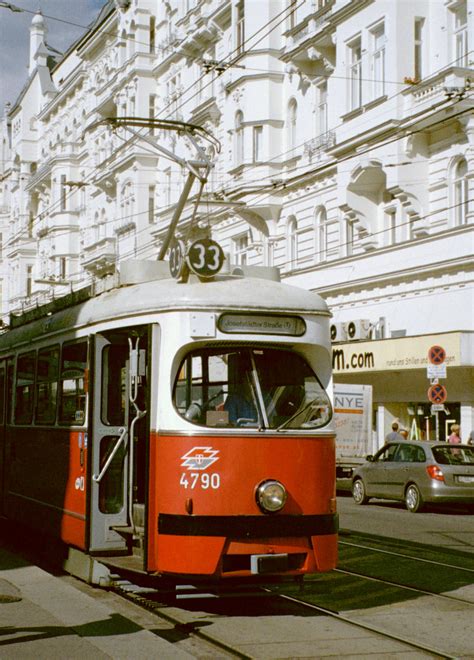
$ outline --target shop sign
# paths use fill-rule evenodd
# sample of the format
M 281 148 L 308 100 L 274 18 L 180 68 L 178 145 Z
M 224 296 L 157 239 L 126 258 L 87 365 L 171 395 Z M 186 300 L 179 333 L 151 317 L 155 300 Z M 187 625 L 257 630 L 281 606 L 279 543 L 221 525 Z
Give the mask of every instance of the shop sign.
M 460 366 L 470 364 L 470 357 L 462 359 L 461 344 L 461 332 L 433 335 L 355 342 L 348 342 L 332 345 L 332 365 L 335 374 L 389 371 L 397 371 L 419 369 L 425 369 L 433 367 L 444 369 L 448 366 Z M 440 375 L 427 378 L 446 378 L 445 372 L 441 371 Z

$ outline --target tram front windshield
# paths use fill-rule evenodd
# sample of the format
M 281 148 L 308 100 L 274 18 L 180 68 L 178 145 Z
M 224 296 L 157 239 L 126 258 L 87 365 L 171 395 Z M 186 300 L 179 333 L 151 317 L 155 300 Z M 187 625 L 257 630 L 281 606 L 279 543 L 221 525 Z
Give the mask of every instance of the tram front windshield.
M 268 348 L 228 347 L 224 349 L 202 349 L 189 352 L 180 366 L 173 393 L 175 407 L 181 416 L 195 424 L 210 427 L 241 427 L 278 430 L 291 429 L 314 429 L 326 425 L 332 417 L 331 403 L 323 386 L 309 365 L 302 356 L 292 351 Z

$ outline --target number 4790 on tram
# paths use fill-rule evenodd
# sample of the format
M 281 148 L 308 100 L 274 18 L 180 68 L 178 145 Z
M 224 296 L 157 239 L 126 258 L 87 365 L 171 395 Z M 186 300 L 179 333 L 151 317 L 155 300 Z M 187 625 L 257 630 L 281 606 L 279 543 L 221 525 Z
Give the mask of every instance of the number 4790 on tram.
M 108 567 L 148 584 L 160 579 L 188 583 L 297 577 L 334 568 L 337 559 L 337 520 L 335 490 L 335 447 L 331 400 L 332 382 L 328 308 L 320 296 L 270 279 L 240 275 L 220 275 L 203 281 L 192 275 L 187 282 L 137 277 L 99 295 L 73 295 L 11 320 L 10 328 L 0 334 L 0 514 L 33 530 L 60 541 L 68 550 L 67 569 L 91 581 L 105 581 Z

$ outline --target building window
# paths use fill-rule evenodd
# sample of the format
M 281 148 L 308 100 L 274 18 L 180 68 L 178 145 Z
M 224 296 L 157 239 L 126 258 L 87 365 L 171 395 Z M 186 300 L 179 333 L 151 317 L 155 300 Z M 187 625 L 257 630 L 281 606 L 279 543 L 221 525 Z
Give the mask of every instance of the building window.
M 453 212 L 455 226 L 460 226 L 467 223 L 468 219 L 469 202 L 468 191 L 467 166 L 467 161 L 463 158 L 456 165 L 453 172 L 452 186 L 453 186 Z
M 296 26 L 297 22 L 297 4 L 298 0 L 288 0 L 288 29 L 292 30 Z
M 155 197 L 156 185 L 148 185 L 148 220 L 149 224 L 153 224 L 155 220 Z
M 372 53 L 372 66 L 371 64 L 373 81 L 372 85 L 373 97 L 375 99 L 379 98 L 385 94 L 385 38 L 384 25 L 380 24 L 371 31 Z
M 167 168 L 164 173 L 165 183 L 165 205 L 170 207 L 172 198 L 171 193 L 171 168 Z
M 362 65 L 361 58 L 362 56 L 361 41 L 360 37 L 348 44 L 349 54 L 349 83 L 350 87 L 349 94 L 350 111 L 360 107 L 362 103 Z
M 391 208 L 385 210 L 384 215 L 384 242 L 387 246 L 396 244 L 396 209 Z
M 346 256 L 350 256 L 354 254 L 355 240 L 355 220 L 351 218 L 347 218 L 346 221 L 346 242 L 345 240 L 346 246 Z
M 61 280 L 65 280 L 67 276 L 67 261 L 65 257 L 61 257 L 59 261 L 59 277 Z
M 291 99 L 288 105 L 287 118 L 287 135 L 288 151 L 293 151 L 296 147 L 296 139 L 297 117 L 297 103 L 295 99 Z
M 316 217 L 316 256 L 316 262 L 323 262 L 327 260 L 328 256 L 328 234 L 327 213 L 325 207 L 318 210 Z
M 325 134 L 328 130 L 328 121 L 327 98 L 327 83 L 325 82 L 318 86 L 318 95 L 317 118 L 317 133 L 321 135 Z
M 298 227 L 296 218 L 294 216 L 289 219 L 287 228 L 288 254 L 288 266 L 290 270 L 295 268 L 297 266 L 298 254 Z
M 247 231 L 246 233 L 234 238 L 232 242 L 233 246 L 233 253 L 234 263 L 241 265 L 247 264 L 247 255 L 249 247 L 249 235 Z
M 33 266 L 29 265 L 26 270 L 26 297 L 30 297 L 32 293 L 32 280 Z
M 66 208 L 67 196 L 66 179 L 66 175 L 62 174 L 60 178 L 60 210 L 65 212 Z
M 468 40 L 467 11 L 467 4 L 466 0 L 461 0 L 452 8 L 453 18 L 453 29 L 455 62 L 453 62 L 454 65 L 464 67 L 468 67 L 468 53 L 469 55 Z
M 155 44 L 156 22 L 156 17 L 154 16 L 150 16 L 149 27 L 149 52 L 152 54 L 156 53 L 155 52 Z
M 262 148 L 263 126 L 253 126 L 253 153 L 252 151 L 253 158 L 253 162 L 258 162 L 262 161 Z
M 148 111 L 148 115 L 150 120 L 154 120 L 156 115 L 156 97 L 154 94 L 150 94 L 149 97 Z M 150 127 L 150 134 L 153 135 L 155 134 L 155 129 L 152 127 Z
M 416 81 L 422 81 L 424 74 L 424 64 L 423 60 L 424 40 L 424 30 L 425 18 L 415 18 L 414 27 L 414 76 Z
M 235 116 L 235 164 L 238 165 L 242 164 L 244 160 L 244 140 L 243 117 L 243 113 L 240 111 L 238 111 Z
M 236 6 L 236 46 L 237 54 L 241 55 L 244 51 L 245 43 L 245 19 L 244 0 L 239 0 Z
M 3 237 L 1 232 L 0 234 L 0 260 L 2 259 L 3 247 Z

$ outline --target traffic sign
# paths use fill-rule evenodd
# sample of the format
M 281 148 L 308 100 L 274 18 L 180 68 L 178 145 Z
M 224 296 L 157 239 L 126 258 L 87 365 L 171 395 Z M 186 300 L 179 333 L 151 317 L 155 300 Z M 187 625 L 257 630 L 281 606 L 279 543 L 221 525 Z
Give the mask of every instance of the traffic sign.
M 440 364 L 429 364 L 427 367 L 427 378 L 432 379 L 447 378 L 447 366 L 444 362 Z
M 446 401 L 447 397 L 447 391 L 444 386 L 439 384 L 431 385 L 428 391 L 428 398 L 431 403 L 436 404 L 442 404 Z
M 428 358 L 431 364 L 435 365 L 439 365 L 444 363 L 446 356 L 446 352 L 444 348 L 438 345 L 434 345 L 429 349 L 428 354 Z

